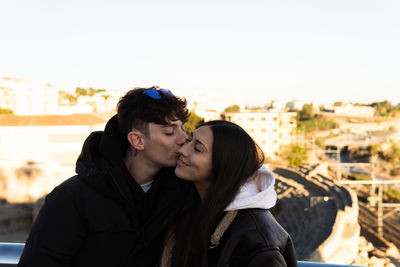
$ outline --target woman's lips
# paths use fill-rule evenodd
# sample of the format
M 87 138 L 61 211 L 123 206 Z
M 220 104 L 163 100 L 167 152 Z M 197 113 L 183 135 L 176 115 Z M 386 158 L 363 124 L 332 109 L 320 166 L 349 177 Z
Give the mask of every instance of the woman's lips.
M 177 165 L 182 167 L 185 166 L 189 166 L 189 164 L 188 164 L 180 158 L 178 158 Z

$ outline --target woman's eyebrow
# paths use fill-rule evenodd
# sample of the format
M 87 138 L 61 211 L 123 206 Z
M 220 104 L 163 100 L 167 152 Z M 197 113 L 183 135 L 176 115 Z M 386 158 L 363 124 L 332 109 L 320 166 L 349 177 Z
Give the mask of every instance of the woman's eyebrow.
M 207 152 L 207 148 L 200 140 L 196 139 L 195 138 L 195 142 L 203 146 L 206 150 Z

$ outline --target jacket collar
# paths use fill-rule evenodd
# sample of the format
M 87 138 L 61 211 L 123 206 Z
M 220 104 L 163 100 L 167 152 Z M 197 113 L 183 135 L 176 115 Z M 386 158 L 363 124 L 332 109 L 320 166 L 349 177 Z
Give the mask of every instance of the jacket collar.
M 277 195 L 275 189 L 274 191 L 275 178 L 272 172 L 271 172 L 264 166 L 263 166 L 255 172 L 240 189 L 238 194 L 236 195 L 234 199 L 225 209 L 227 211 L 235 210 L 252 208 L 269 209 L 275 206 L 277 199 Z
M 210 245 L 209 250 L 218 246 L 221 239 L 226 230 L 227 230 L 235 218 L 238 212 L 238 210 L 234 210 L 232 211 L 228 211 L 225 215 L 221 220 L 215 230 L 211 237 L 210 241 Z

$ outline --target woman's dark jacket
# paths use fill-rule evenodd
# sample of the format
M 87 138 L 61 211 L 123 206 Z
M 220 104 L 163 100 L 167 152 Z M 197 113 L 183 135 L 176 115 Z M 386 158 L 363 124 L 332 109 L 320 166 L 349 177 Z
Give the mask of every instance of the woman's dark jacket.
M 104 132 L 94 132 L 86 140 L 76 166 L 77 175 L 67 180 L 57 187 L 47 196 L 44 204 L 31 230 L 18 266 L 56 267 L 67 266 L 108 266 L 154 266 L 158 261 L 160 256 L 162 243 L 167 225 L 179 210 L 188 184 L 176 178 L 172 169 L 163 169 L 157 174 L 152 186 L 148 193 L 144 193 L 140 186 L 134 180 L 124 165 L 125 145 L 119 136 L 116 115 L 107 124 Z
M 246 209 L 239 210 L 236 216 L 222 236 L 217 246 L 211 245 L 208 251 L 209 259 L 209 266 L 222 267 L 241 267 L 245 266 L 252 267 L 270 267 L 297 266 L 297 260 L 294 247 L 291 239 L 289 235 L 275 219 L 271 213 L 267 210 L 261 209 Z

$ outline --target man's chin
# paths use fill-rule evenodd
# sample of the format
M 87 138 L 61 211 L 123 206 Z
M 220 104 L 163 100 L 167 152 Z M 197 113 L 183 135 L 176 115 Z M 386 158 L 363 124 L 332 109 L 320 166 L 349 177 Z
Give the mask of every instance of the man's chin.
M 172 161 L 168 164 L 164 167 L 176 167 L 177 165 L 177 160 L 173 160 L 175 161 Z

